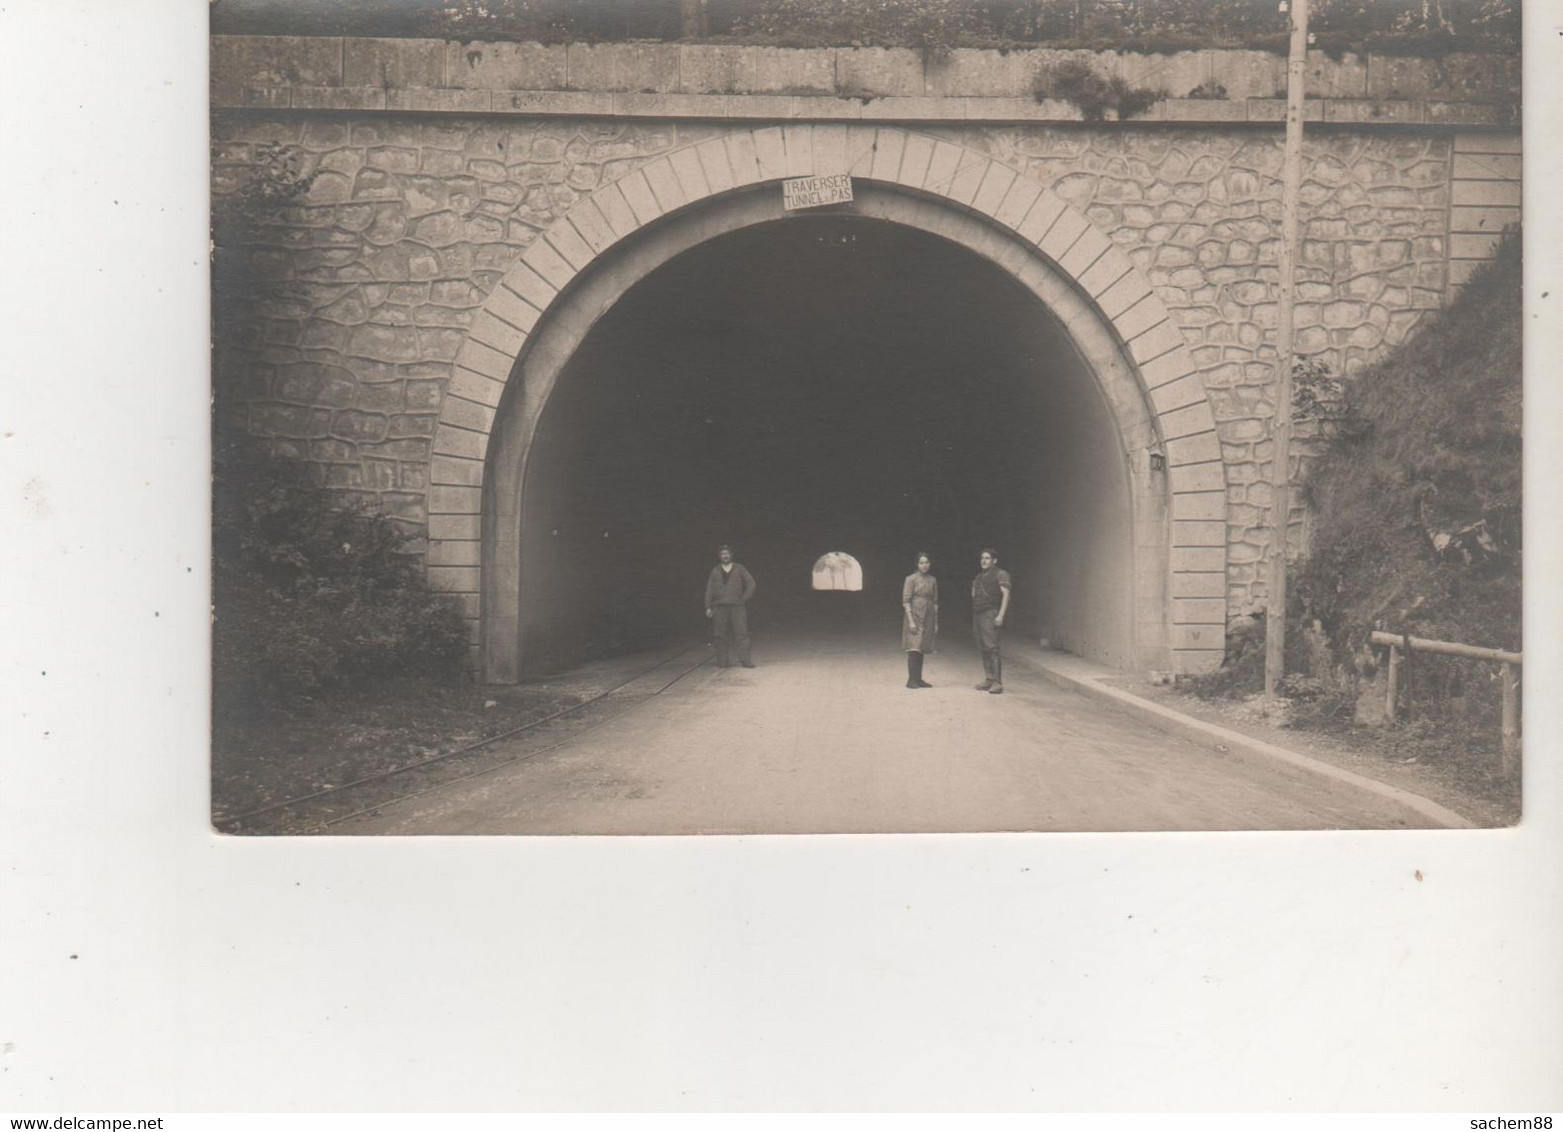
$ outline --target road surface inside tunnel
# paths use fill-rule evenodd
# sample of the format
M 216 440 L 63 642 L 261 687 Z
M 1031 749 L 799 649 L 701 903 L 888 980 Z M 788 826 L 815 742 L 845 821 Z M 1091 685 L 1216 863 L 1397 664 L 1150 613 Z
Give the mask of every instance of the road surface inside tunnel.
M 1249 830 L 1428 827 L 1432 822 L 1399 804 L 1351 785 L 1270 760 L 1198 747 L 1048 682 L 1036 667 L 1037 646 L 1017 639 L 1006 643 L 1004 695 L 975 691 L 982 670 L 965 624 L 948 624 L 924 671 L 933 688 L 909 691 L 893 605 L 888 617 L 848 616 L 823 603 L 814 614 L 755 635 L 756 669 L 703 667 L 603 725 L 528 757 L 517 739 L 519 763 L 399 801 L 330 828 L 334 834 L 731 834 L 1046 831 Z M 857 595 L 819 595 L 841 604 Z

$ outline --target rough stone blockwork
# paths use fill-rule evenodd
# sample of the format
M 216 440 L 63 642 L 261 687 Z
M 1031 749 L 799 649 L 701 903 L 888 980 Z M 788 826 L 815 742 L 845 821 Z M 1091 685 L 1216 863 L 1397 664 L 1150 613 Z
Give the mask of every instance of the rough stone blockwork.
M 306 202 L 266 233 L 256 266 L 307 283 L 307 308 L 277 306 L 267 311 L 264 352 L 250 409 L 250 426 L 282 455 L 316 463 L 322 479 L 354 499 L 373 501 L 423 534 L 431 519 L 429 455 L 443 406 L 443 463 L 460 468 L 464 434 L 478 459 L 492 415 L 492 400 L 462 386 L 454 363 L 484 302 L 522 251 L 584 195 L 680 147 L 743 127 L 658 120 L 431 118 L 366 113 L 343 117 L 219 116 L 214 124 L 216 194 L 234 192 L 263 142 L 297 146 L 315 182 Z M 1187 516 L 1217 532 L 1225 522 L 1228 615 L 1242 615 L 1263 604 L 1276 300 L 1281 140 L 1278 132 L 1219 126 L 1082 126 L 1047 124 L 927 127 L 921 131 L 990 155 L 1073 203 L 1097 228 L 1089 239 L 1113 246 L 1151 283 L 1191 352 L 1217 423 L 1218 448 L 1199 459 L 1224 462 L 1225 513 Z M 1303 196 L 1308 216 L 1299 278 L 1298 345 L 1347 374 L 1358 371 L 1443 303 L 1450 280 L 1450 235 L 1452 192 L 1492 193 L 1490 184 L 1457 191 L 1458 157 L 1449 134 L 1318 131 L 1308 140 Z M 1199 387 L 1177 381 L 1154 392 L 1163 413 L 1197 399 Z M 475 572 L 476 562 L 431 562 L 429 571 Z M 1135 327 L 1133 308 L 1111 312 L 1122 332 Z M 998 193 L 1010 182 L 997 175 L 970 194 Z
M 1145 274 L 1191 348 L 1214 414 L 1226 469 L 1229 615 L 1238 616 L 1264 606 L 1275 358 L 1282 142 L 1280 135 L 1211 128 L 1086 130 L 1056 126 L 933 130 L 1024 170 L 1081 210 Z M 1358 372 L 1443 303 L 1448 280 L 1452 140 L 1446 135 L 1316 133 L 1307 139 L 1302 194 L 1307 219 L 1298 274 L 1297 349 L 1349 374 Z M 1293 505 L 1293 546 L 1302 542 L 1301 502 Z
M 268 230 L 253 255 L 259 271 L 304 282 L 307 308 L 276 304 L 264 310 L 264 353 L 251 394 L 250 428 L 271 441 L 275 455 L 317 463 L 324 482 L 425 530 L 431 441 L 452 379 L 452 365 L 478 312 L 502 275 L 539 234 L 587 192 L 677 145 L 713 133 L 709 127 L 571 120 L 493 125 L 472 121 L 423 122 L 381 116 L 353 121 L 220 119 L 214 125 L 214 189 L 218 197 L 241 186 L 258 144 L 297 146 L 314 181 L 305 203 Z

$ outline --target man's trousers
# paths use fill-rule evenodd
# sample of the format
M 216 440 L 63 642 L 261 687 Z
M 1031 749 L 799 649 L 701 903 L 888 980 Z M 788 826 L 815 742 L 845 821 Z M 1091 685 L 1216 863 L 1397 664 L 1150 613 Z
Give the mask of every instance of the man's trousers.
M 973 620 L 974 636 L 982 657 L 985 679 L 998 684 L 1002 679 L 1001 659 L 1000 652 L 1001 631 L 996 622 L 997 610 L 993 609 L 975 610 Z
M 718 664 L 728 667 L 733 661 L 733 652 L 736 648 L 737 660 L 744 665 L 750 664 L 750 637 L 747 625 L 746 607 L 741 604 L 729 605 L 717 605 L 713 607 L 713 632 Z

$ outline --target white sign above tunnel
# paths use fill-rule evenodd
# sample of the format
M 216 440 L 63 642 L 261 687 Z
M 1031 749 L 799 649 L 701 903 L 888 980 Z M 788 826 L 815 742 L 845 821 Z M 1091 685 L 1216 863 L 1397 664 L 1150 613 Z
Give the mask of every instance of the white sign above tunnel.
M 788 179 L 782 182 L 784 210 L 793 210 L 852 202 L 854 198 L 850 174 L 843 173 L 831 175 Z

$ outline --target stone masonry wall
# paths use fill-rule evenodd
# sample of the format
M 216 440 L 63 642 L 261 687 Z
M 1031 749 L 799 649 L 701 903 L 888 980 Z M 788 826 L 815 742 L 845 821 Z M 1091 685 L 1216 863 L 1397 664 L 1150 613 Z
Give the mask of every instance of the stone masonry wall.
M 1144 273 L 1189 343 L 1206 387 L 1226 463 L 1229 615 L 1238 616 L 1265 604 L 1274 384 L 1283 143 L 1281 135 L 1213 129 L 1092 131 L 1059 127 L 954 129 L 949 137 L 1027 171 L 1085 213 Z M 1355 374 L 1389 347 L 1404 340 L 1423 317 L 1441 307 L 1446 295 L 1452 147 L 1449 135 L 1315 133 L 1306 140 L 1301 198 L 1306 216 L 1297 275 L 1296 350 L 1321 359 L 1338 373 Z M 1294 503 L 1292 547 L 1301 544 L 1303 507 Z M 1306 448 L 1294 449 L 1294 471 L 1299 470 Z
M 341 116 L 219 115 L 214 122 L 214 191 L 220 198 L 242 184 L 261 144 L 296 146 L 315 181 L 305 202 L 264 233 L 259 266 L 302 283 L 306 301 L 265 310 L 265 345 L 249 396 L 249 427 L 279 455 L 307 461 L 348 498 L 374 503 L 421 532 L 427 520 L 429 443 L 463 332 L 514 258 L 582 195 L 671 149 L 734 128 L 721 123 L 642 119 L 425 117 L 378 112 Z M 1041 123 L 1005 126 L 931 126 L 923 128 L 1021 168 L 1083 210 L 1144 272 L 1186 336 L 1209 392 L 1228 469 L 1228 610 L 1235 617 L 1263 605 L 1268 463 L 1279 228 L 1280 133 L 1239 126 L 1095 126 Z M 1404 337 L 1447 297 L 1452 164 L 1450 134 L 1316 129 L 1308 138 L 1303 196 L 1308 216 L 1299 280 L 1298 347 L 1351 374 Z
M 316 177 L 305 201 L 263 232 L 253 255 L 259 273 L 297 281 L 303 300 L 260 304 L 263 346 L 246 393 L 249 431 L 268 440 L 272 456 L 303 461 L 345 501 L 377 507 L 421 536 L 426 532 L 430 445 L 457 351 L 488 294 L 522 250 L 584 193 L 658 154 L 713 133 L 712 127 L 567 119 L 497 126 L 475 121 L 430 122 L 369 117 L 351 120 L 220 119 L 214 122 L 213 193 L 219 199 L 245 183 L 259 146 L 284 145 L 301 153 L 301 171 Z

